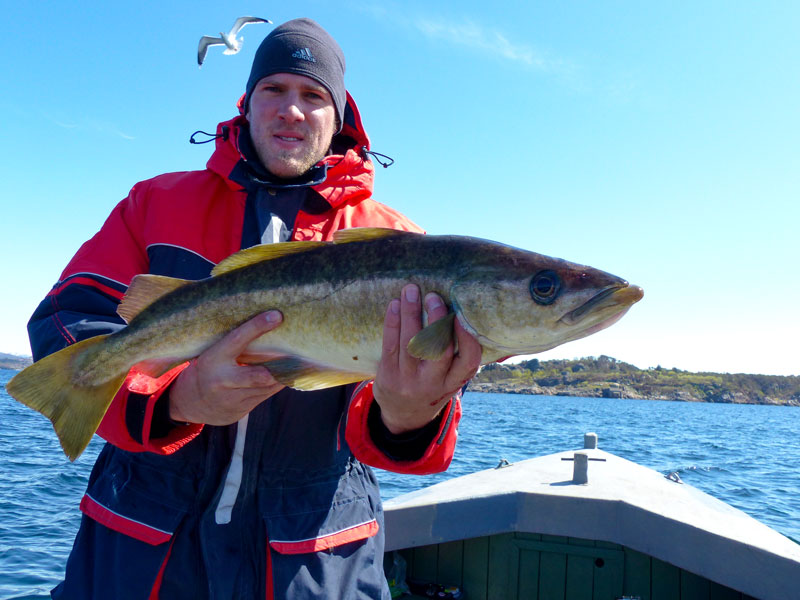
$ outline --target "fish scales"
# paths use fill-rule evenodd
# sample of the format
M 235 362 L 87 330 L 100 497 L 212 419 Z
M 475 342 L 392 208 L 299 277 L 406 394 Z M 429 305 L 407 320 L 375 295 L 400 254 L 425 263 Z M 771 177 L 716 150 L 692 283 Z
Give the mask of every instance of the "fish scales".
M 151 275 L 136 276 L 118 310 L 129 325 L 116 333 L 83 341 L 42 359 L 16 376 L 6 388 L 12 396 L 49 417 L 69 458 L 81 454 L 131 367 L 147 368 L 155 375 L 180 362 L 195 357 L 245 320 L 272 308 L 283 312 L 283 324 L 252 343 L 247 350 L 252 354 L 269 352 L 278 356 L 266 364 L 278 381 L 299 389 L 318 389 L 374 377 L 380 357 L 383 319 L 389 302 L 399 296 L 405 283 L 417 283 L 422 293 L 437 292 L 448 307 L 451 317 L 426 325 L 411 341 L 407 351 L 421 359 L 437 360 L 453 341 L 453 318 L 457 320 L 482 343 L 484 364 L 507 356 L 538 352 L 593 333 L 613 323 L 642 296 L 641 289 L 603 271 L 484 240 L 459 236 L 432 236 L 387 230 L 357 229 L 338 232 L 332 242 L 290 242 L 246 249 L 221 262 L 208 279 L 192 282 Z
M 385 307 L 392 298 L 399 297 L 400 289 L 408 280 L 420 284 L 424 291 L 438 291 L 447 301 L 449 282 L 459 275 L 458 265 L 464 263 L 464 258 L 475 254 L 475 244 L 470 240 L 454 243 L 433 238 L 426 244 L 412 244 L 400 237 L 367 242 L 338 244 L 255 264 L 220 275 L 212 279 L 190 284 L 180 288 L 145 310 L 130 323 L 128 331 L 131 338 L 152 327 L 157 328 L 162 336 L 168 331 L 175 340 L 174 344 L 164 343 L 165 354 L 182 350 L 186 339 L 203 340 L 204 344 L 191 346 L 192 352 L 211 344 L 231 329 L 262 311 L 275 307 L 284 313 L 284 325 L 270 336 L 274 342 L 257 344 L 260 349 L 286 350 L 301 336 L 316 342 L 326 335 L 338 344 L 357 336 L 367 323 L 371 341 L 379 337 Z M 328 316 L 340 325 L 322 333 L 314 323 Z M 312 340 L 302 334 L 313 328 Z M 119 353 L 126 351 L 122 345 L 114 350 Z

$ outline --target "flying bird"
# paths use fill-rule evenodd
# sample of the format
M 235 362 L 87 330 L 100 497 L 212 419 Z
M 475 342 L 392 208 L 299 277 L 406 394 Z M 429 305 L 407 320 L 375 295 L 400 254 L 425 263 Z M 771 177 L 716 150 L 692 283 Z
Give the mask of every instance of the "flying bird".
M 223 53 L 227 55 L 236 54 L 241 48 L 243 38 L 236 38 L 239 31 L 246 25 L 250 23 L 272 23 L 270 20 L 256 17 L 245 16 L 237 18 L 229 33 L 220 32 L 220 37 L 204 36 L 200 39 L 197 58 L 198 65 L 202 66 L 204 60 L 209 46 L 220 45 L 227 46 Z

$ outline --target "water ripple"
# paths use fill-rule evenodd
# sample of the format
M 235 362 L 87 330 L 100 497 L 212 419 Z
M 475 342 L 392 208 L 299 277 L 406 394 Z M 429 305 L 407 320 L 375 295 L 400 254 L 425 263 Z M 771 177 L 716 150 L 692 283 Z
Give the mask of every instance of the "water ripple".
M 800 462 L 800 450 L 794 441 L 800 428 L 800 409 L 793 407 L 662 402 L 639 400 L 557 397 L 467 393 L 463 402 L 464 411 L 456 454 L 447 474 L 417 477 L 378 471 L 385 499 L 449 478 L 496 466 L 501 458 L 514 461 L 582 446 L 583 434 L 590 431 L 598 433 L 601 448 L 665 474 L 677 471 L 683 481 L 731 504 L 794 539 L 800 539 L 800 473 L 796 467 Z
M 504 458 L 511 462 L 582 446 L 584 432 L 597 432 L 603 449 L 666 474 L 677 471 L 682 480 L 741 509 L 794 539 L 800 539 L 800 450 L 795 439 L 800 427 L 800 409 L 788 407 L 705 404 L 633 400 L 484 394 L 466 394 L 457 451 L 448 473 L 416 477 L 378 471 L 385 499 L 456 476 L 494 467 Z M 49 598 L 49 590 L 61 579 L 66 559 L 80 521 L 79 502 L 101 443 L 97 438 L 74 465 L 65 458 L 47 420 L 7 397 L 4 385 L 15 372 L 0 369 L 0 543 L 0 598 L 23 600 Z

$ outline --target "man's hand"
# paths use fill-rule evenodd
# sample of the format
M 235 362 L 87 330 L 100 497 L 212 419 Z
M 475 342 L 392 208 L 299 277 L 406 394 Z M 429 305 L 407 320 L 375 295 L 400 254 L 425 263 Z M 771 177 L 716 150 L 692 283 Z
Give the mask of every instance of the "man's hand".
M 480 364 L 482 350 L 478 341 L 464 330 L 456 318 L 454 326 L 458 347 L 456 355 L 452 343 L 441 360 L 431 361 L 418 359 L 408 354 L 407 349 L 408 341 L 422 329 L 420 292 L 418 286 L 410 284 L 403 288 L 401 298 L 393 300 L 387 310 L 384 324 L 382 354 L 373 388 L 374 396 L 380 407 L 382 420 L 391 433 L 397 434 L 420 428 L 434 419 L 446 404 L 447 400 L 475 375 Z M 437 294 L 431 293 L 426 296 L 425 301 L 429 324 L 447 315 L 447 308 Z
M 170 390 L 170 418 L 176 421 L 214 425 L 227 425 L 238 421 L 264 400 L 272 396 L 284 387 L 273 378 L 266 367 L 254 365 L 242 365 L 237 360 L 251 342 L 279 325 L 282 320 L 281 312 L 273 310 L 259 315 L 237 327 L 195 359 L 176 379 Z M 248 361 L 254 361 L 255 355 L 248 354 Z

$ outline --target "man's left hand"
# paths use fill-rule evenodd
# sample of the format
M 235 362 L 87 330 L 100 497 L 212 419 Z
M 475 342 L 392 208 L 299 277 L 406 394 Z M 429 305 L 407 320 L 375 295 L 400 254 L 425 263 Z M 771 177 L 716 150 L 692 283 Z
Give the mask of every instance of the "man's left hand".
M 475 375 L 480 364 L 482 350 L 478 341 L 455 319 L 454 327 L 458 353 L 452 343 L 440 360 L 432 361 L 412 357 L 407 350 L 408 343 L 422 328 L 422 321 L 420 291 L 416 284 L 408 284 L 403 288 L 400 299 L 393 300 L 387 310 L 384 323 L 382 355 L 373 387 L 374 396 L 380 407 L 382 420 L 391 433 L 397 434 L 421 428 L 434 419 L 454 394 Z M 425 305 L 429 324 L 447 315 L 448 309 L 440 297 L 433 292 L 425 296 Z

